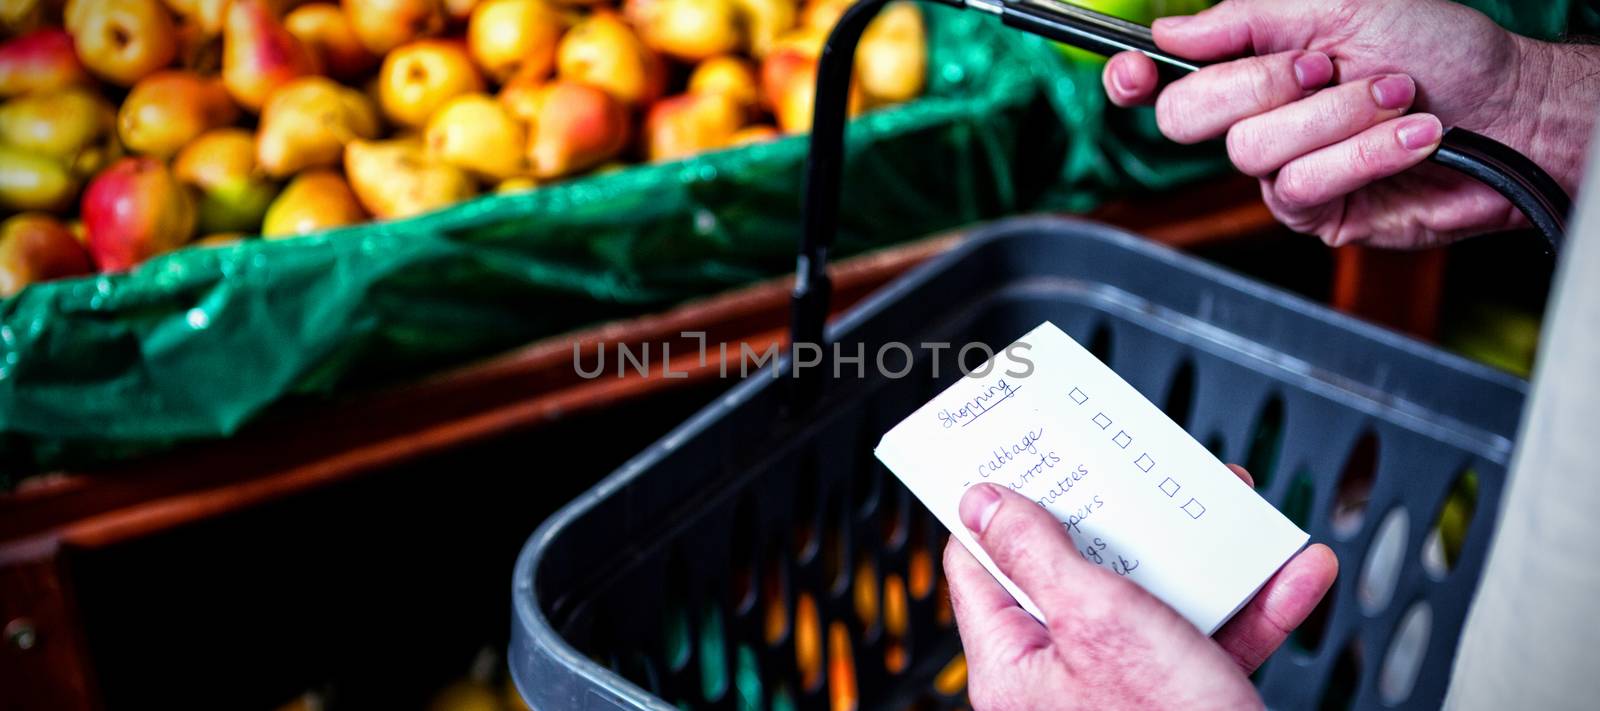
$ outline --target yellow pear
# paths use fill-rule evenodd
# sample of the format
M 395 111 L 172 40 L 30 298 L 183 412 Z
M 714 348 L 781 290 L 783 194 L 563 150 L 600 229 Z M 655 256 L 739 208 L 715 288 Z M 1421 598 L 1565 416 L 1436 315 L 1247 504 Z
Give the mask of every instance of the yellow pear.
M 475 182 L 466 172 L 450 164 L 431 158 L 420 141 L 405 139 L 382 141 L 354 141 L 347 146 L 345 154 L 345 172 L 356 195 L 365 209 L 377 218 L 390 219 L 411 216 L 438 209 L 471 197 L 476 193 Z
M 663 99 L 652 106 L 646 117 L 644 133 L 648 156 L 653 161 L 672 160 L 726 147 L 741 126 L 743 111 L 733 99 L 723 93 L 690 93 Z
M 429 117 L 448 100 L 458 95 L 484 91 L 483 82 L 465 47 L 458 41 L 430 39 L 417 41 L 396 49 L 387 56 L 380 71 L 379 92 L 380 104 L 386 116 L 401 126 L 416 128 L 425 125 Z
M 739 16 L 733 0 L 652 0 L 644 13 L 645 23 L 638 28 L 647 45 L 660 52 L 691 62 L 735 51 L 743 42 Z
M 636 106 L 650 103 L 662 95 L 665 84 L 665 68 L 661 58 L 645 46 L 631 28 L 615 12 L 597 11 L 568 31 L 559 44 L 557 58 L 558 75 L 561 80 L 592 85 L 605 90 L 624 104 Z
M 19 211 L 33 210 L 52 211 L 68 207 L 79 186 L 76 177 L 57 159 L 0 145 L 0 208 Z
M 173 172 L 179 181 L 193 186 L 198 190 L 197 226 L 199 233 L 244 232 L 254 231 L 260 226 L 263 214 L 277 192 L 275 184 L 261 176 L 256 169 L 256 142 L 252 133 L 240 128 L 224 128 L 207 132 L 183 148 L 174 160 Z
M 502 181 L 526 172 L 526 130 L 498 101 L 484 94 L 469 94 L 452 98 L 431 118 L 425 131 L 425 144 L 433 157 L 467 170 L 484 179 L 493 182 Z
M 354 139 L 374 139 L 381 133 L 377 110 L 365 94 L 323 77 L 302 77 L 287 84 L 274 93 L 263 108 L 257 142 L 257 159 L 262 169 L 270 175 L 281 178 L 307 168 L 338 166 L 345 145 Z
M 68 87 L 60 89 L 24 95 L 0 104 L 0 142 L 15 148 L 74 162 L 86 151 L 102 148 L 115 128 L 116 112 L 97 90 L 85 87 Z
M 560 14 L 543 0 L 487 0 L 473 9 L 467 31 L 468 48 L 473 57 L 489 76 L 502 83 L 515 74 L 525 74 L 544 78 L 554 69 L 556 51 L 565 23 Z
M 441 3 L 437 0 L 341 0 L 341 4 L 350 22 L 351 28 L 369 52 L 381 56 L 402 45 L 422 37 L 436 34 L 444 28 L 445 19 Z
M 274 238 L 304 235 L 340 226 L 360 223 L 367 219 L 367 214 L 342 176 L 335 171 L 317 169 L 301 173 L 288 184 L 266 211 L 261 232 L 264 237 Z
M 920 10 L 911 2 L 894 2 L 887 7 L 867 27 L 859 43 L 855 61 L 855 77 L 866 99 L 877 104 L 904 102 L 917 97 L 923 90 L 927 72 L 926 34 Z
M 773 45 L 777 38 L 793 29 L 797 21 L 798 10 L 796 0 L 735 0 L 735 5 L 747 34 L 748 46 L 752 55 L 758 59 L 764 57 Z
M 734 100 L 736 104 L 747 111 L 755 109 L 759 99 L 758 81 L 755 70 L 746 60 L 732 56 L 719 56 L 702 62 L 691 74 L 688 83 L 688 93 L 716 93 L 723 94 Z

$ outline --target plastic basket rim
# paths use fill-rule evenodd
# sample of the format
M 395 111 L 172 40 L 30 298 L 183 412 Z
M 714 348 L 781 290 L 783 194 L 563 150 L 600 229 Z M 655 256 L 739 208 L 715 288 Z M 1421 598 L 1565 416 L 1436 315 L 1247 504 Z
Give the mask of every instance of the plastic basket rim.
M 1195 275 L 1255 297 L 1267 299 L 1298 314 L 1313 316 L 1406 353 L 1439 358 L 1464 374 L 1526 394 L 1527 380 L 1433 346 L 1409 336 L 1332 309 L 1295 294 L 1113 226 L 1089 219 L 1054 215 L 1026 215 L 978 225 L 953 248 L 884 285 L 836 319 L 826 330 L 830 342 L 860 326 L 862 322 L 895 300 L 910 286 L 923 284 L 953 263 L 992 243 L 1022 237 L 1046 227 L 1063 228 L 1061 238 L 1102 240 L 1159 262 L 1189 270 Z M 529 645 L 561 659 L 575 674 L 647 708 L 674 709 L 629 680 L 583 655 L 558 633 L 535 603 L 536 568 L 548 546 L 570 523 L 588 512 L 595 504 L 649 471 L 688 437 L 692 437 L 762 391 L 772 383 L 766 367 L 711 402 L 547 518 L 536 529 L 517 556 L 512 579 L 513 623 L 529 637 Z M 769 368 L 787 368 L 787 355 Z M 513 681 L 521 693 L 521 680 L 513 673 Z

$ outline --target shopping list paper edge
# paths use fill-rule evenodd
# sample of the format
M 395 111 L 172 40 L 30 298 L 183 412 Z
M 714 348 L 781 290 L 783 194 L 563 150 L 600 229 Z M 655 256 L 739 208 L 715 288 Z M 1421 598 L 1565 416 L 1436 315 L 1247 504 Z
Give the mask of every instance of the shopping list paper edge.
M 1189 530 L 1151 542 L 1152 531 L 1171 530 L 1173 524 L 1156 513 L 1147 490 L 1128 496 L 1140 475 L 1125 465 L 1105 467 L 1104 460 L 1123 453 L 1083 433 L 1068 443 L 1071 456 L 1102 473 L 1097 488 L 1110 487 L 1124 495 L 1122 533 L 1138 529 L 1139 549 L 1160 572 L 1139 574 L 1133 578 L 1209 634 L 1245 605 L 1280 567 L 1302 549 L 1310 537 L 1236 478 L 1220 461 L 1150 402 L 1053 324 L 1045 322 L 1015 342 L 1034 352 L 1032 362 L 1010 359 L 1010 346 L 984 368 L 950 386 L 884 435 L 876 452 L 880 459 L 1034 617 L 1045 618 L 1031 600 L 997 569 L 959 520 L 957 504 L 971 474 L 956 474 L 947 463 L 987 454 L 971 438 L 945 435 L 929 424 L 935 413 L 945 417 L 953 406 L 966 404 L 964 386 L 994 392 L 994 382 L 1005 386 L 1006 411 L 993 403 L 979 415 L 990 415 L 982 427 L 997 430 L 1025 423 L 1045 423 L 1059 437 L 1070 407 L 1051 397 L 1071 383 L 1083 383 L 1120 421 L 1142 423 L 1132 430 L 1142 443 L 1156 442 L 1154 451 L 1169 471 L 1184 471 L 1185 482 L 1201 484 L 1188 490 L 1210 491 L 1207 501 L 1222 510 L 1199 532 L 1218 546 L 1197 549 L 1193 540 L 1167 546 L 1169 538 L 1191 538 Z M 994 374 L 1026 362 L 1031 376 L 1006 382 Z M 1232 546 L 1242 551 L 1237 560 L 1197 561 Z

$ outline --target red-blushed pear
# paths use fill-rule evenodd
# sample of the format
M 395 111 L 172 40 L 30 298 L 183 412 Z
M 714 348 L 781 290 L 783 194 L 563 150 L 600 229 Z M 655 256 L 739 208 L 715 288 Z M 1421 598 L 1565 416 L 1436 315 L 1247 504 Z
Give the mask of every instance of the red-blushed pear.
M 445 16 L 439 0 L 342 0 L 342 6 L 356 35 L 371 53 L 380 57 L 400 46 L 418 39 L 440 33 L 445 28 Z
M 44 28 L 0 44 L 0 98 L 26 93 L 53 90 L 89 82 L 88 74 L 76 54 L 72 37 L 59 28 Z
M 179 43 L 175 25 L 169 11 L 157 0 L 79 0 L 68 8 L 68 29 L 73 38 L 75 50 L 80 61 L 97 75 L 111 83 L 123 86 L 131 86 L 140 79 L 170 64 L 176 56 Z
M 352 140 L 377 138 L 381 129 L 377 109 L 365 94 L 319 75 L 294 79 L 274 93 L 263 108 L 257 134 L 256 155 L 260 168 L 269 175 L 281 179 L 306 168 L 339 166 L 344 148 Z
M 347 81 L 353 81 L 362 77 L 378 64 L 378 57 L 370 52 L 356 34 L 347 15 L 338 5 L 326 2 L 314 2 L 297 7 L 284 18 L 284 27 L 316 55 L 322 67 L 330 76 Z
M 87 235 L 89 251 L 98 268 L 107 272 L 127 270 L 156 255 L 177 249 L 193 237 L 196 219 L 193 197 L 160 160 L 147 157 L 128 157 L 117 162 L 95 177 L 85 191 L 80 208 Z
M 632 28 L 615 12 L 598 10 L 569 30 L 562 39 L 557 51 L 557 73 L 561 80 L 586 84 L 604 89 L 627 106 L 642 106 L 660 97 L 665 89 L 665 67 L 661 58 L 643 44 Z
M 164 158 L 172 155 L 188 143 L 210 129 L 231 124 L 237 117 L 238 111 L 222 84 L 215 79 L 184 70 L 166 70 L 149 76 L 140 81 L 127 96 L 118 113 L 118 132 L 123 144 L 131 151 Z
M 24 213 L 10 218 L 0 225 L 0 298 L 10 297 L 30 284 L 91 273 L 93 268 L 88 254 L 66 226 L 53 217 L 39 213 Z
M 628 138 L 628 115 L 626 109 L 614 96 L 600 88 L 575 82 L 558 81 L 547 86 L 538 102 L 539 112 L 532 124 L 533 136 L 529 146 L 529 162 L 537 179 L 549 179 L 580 172 L 604 163 L 616 155 L 626 146 Z
M 223 83 L 238 104 L 253 112 L 258 111 L 273 91 L 296 78 L 318 73 L 318 66 L 314 54 L 285 28 L 267 0 L 232 0 L 224 22 L 222 73 Z
M 263 237 L 276 238 L 299 236 L 332 228 L 366 221 L 368 216 L 349 185 L 339 173 L 331 170 L 316 169 L 299 174 L 287 185 L 268 209 L 261 230 Z
M 761 66 L 761 82 L 763 97 L 777 120 L 779 128 L 790 134 L 808 132 L 811 128 L 817 68 L 817 59 L 800 48 L 780 46 L 767 55 Z M 859 112 L 861 104 L 859 86 L 853 81 L 848 103 L 848 112 L 852 116 Z
M 386 55 L 379 77 L 379 101 L 384 114 L 393 122 L 407 128 L 422 128 L 432 114 L 450 99 L 458 95 L 483 92 L 484 84 L 464 45 L 460 41 L 440 39 L 425 39 L 405 45 Z
M 652 105 L 646 117 L 644 135 L 649 159 L 653 161 L 672 160 L 726 147 L 742 124 L 743 109 L 728 95 L 720 93 L 690 93 L 663 99 Z

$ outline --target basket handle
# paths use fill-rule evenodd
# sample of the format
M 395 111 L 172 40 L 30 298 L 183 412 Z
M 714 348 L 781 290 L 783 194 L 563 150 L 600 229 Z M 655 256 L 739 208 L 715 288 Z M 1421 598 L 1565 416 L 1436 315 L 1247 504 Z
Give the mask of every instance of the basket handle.
M 865 28 L 889 0 L 859 0 L 842 15 L 824 45 L 818 67 L 812 128 L 804 178 L 803 226 L 791 302 L 791 343 L 816 345 L 827 363 L 824 332 L 832 284 L 825 268 L 837 229 L 849 87 L 857 44 Z M 1157 48 L 1149 27 L 1053 0 L 925 0 L 996 15 L 1008 26 L 1107 56 L 1122 51 L 1140 51 L 1156 61 L 1162 81 L 1172 81 L 1205 65 L 1168 54 Z M 1572 200 L 1552 177 L 1531 160 L 1506 145 L 1461 128 L 1448 129 L 1431 160 L 1483 182 L 1510 200 L 1545 238 L 1552 253 L 1560 248 Z M 794 387 L 791 406 L 801 412 L 820 396 L 825 366 L 791 373 Z

